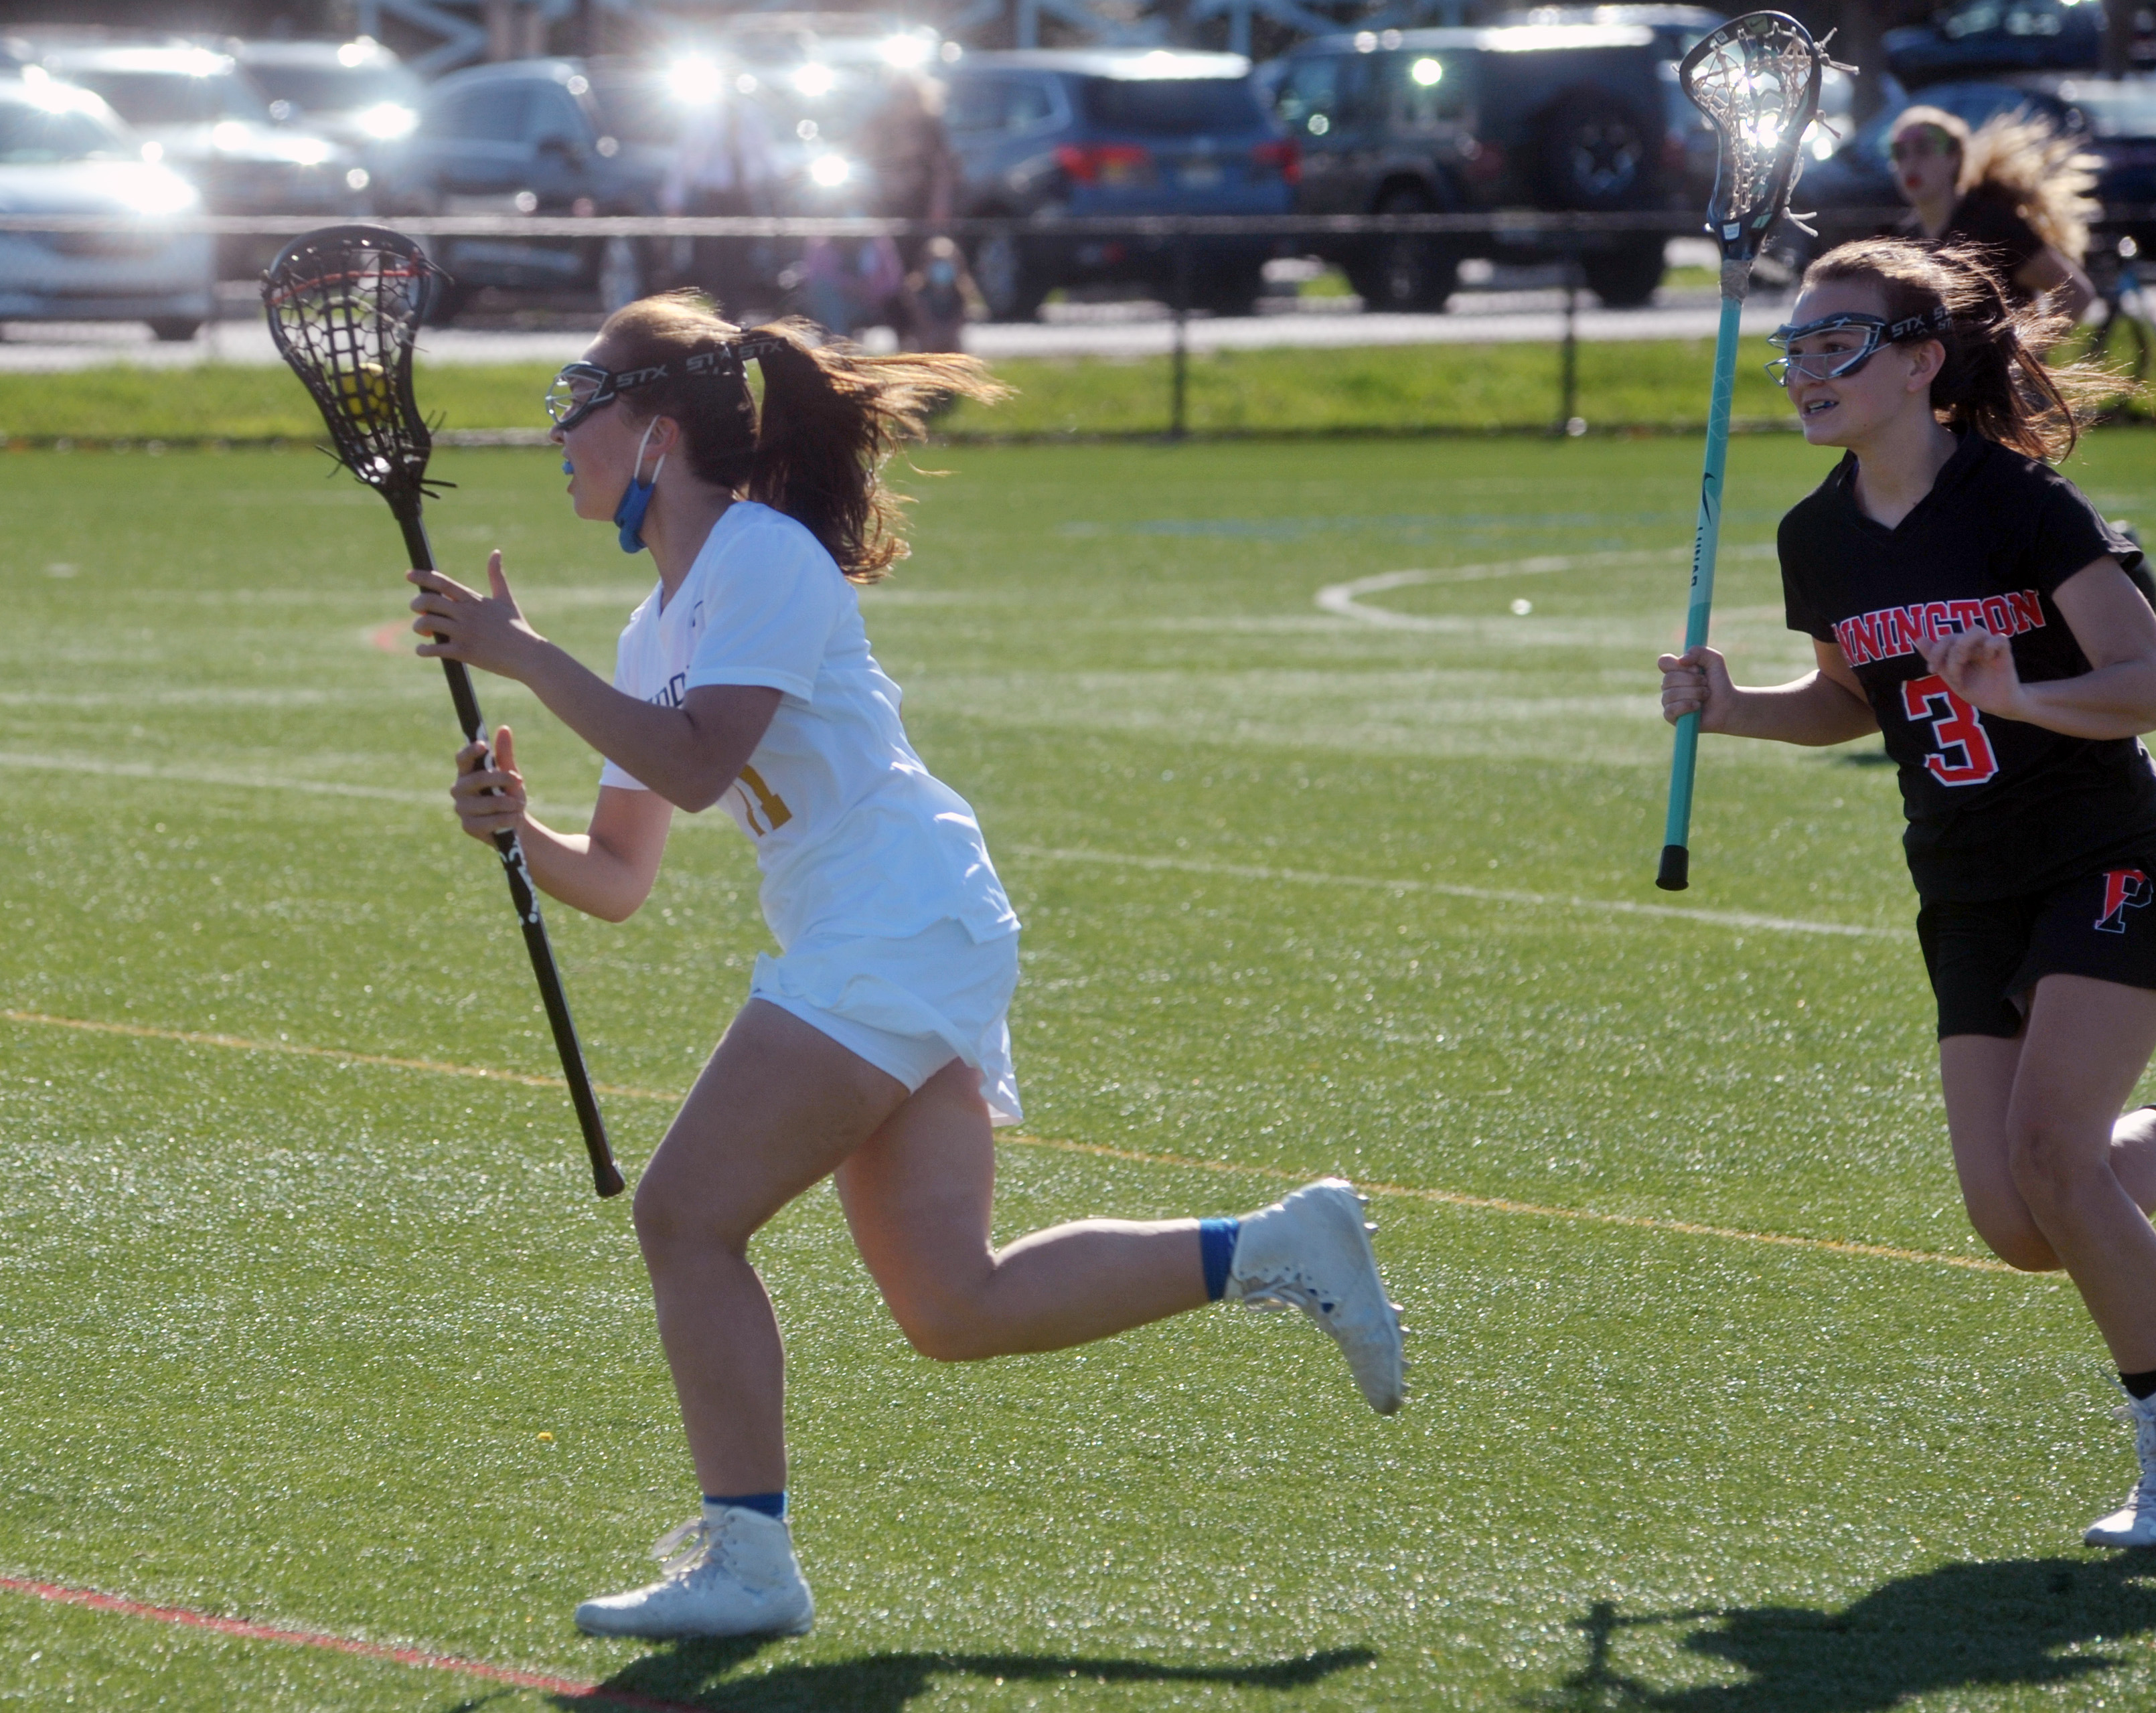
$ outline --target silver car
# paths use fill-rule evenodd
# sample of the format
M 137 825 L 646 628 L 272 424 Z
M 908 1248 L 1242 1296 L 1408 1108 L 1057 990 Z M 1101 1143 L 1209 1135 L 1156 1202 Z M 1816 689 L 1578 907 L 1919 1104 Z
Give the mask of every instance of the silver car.
M 0 81 L 0 213 L 23 216 L 103 216 L 110 226 L 98 231 L 0 233 L 0 320 L 141 320 L 162 341 L 190 339 L 212 311 L 212 239 L 173 230 L 172 218 L 201 212 L 200 197 L 193 186 L 168 167 L 144 158 L 143 145 L 95 94 L 50 79 L 33 66 L 23 78 Z

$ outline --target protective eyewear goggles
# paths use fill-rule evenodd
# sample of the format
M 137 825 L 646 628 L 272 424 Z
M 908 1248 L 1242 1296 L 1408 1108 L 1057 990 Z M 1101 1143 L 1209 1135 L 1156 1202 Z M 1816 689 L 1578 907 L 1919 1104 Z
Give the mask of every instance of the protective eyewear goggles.
M 553 426 L 567 432 L 624 393 L 669 378 L 675 370 L 670 362 L 614 372 L 596 364 L 580 361 L 565 366 L 549 386 L 543 403 Z M 680 362 L 681 374 L 689 378 L 743 378 L 745 363 L 783 348 L 786 341 L 769 336 L 733 341 L 715 350 L 693 353 Z
M 543 403 L 554 427 L 566 430 L 576 427 L 596 411 L 615 401 L 621 393 L 665 378 L 669 367 L 665 364 L 615 372 L 590 362 L 575 362 L 564 367 L 547 388 Z
M 1793 374 L 1802 379 L 1824 382 L 1857 374 L 1881 346 L 1938 333 L 1950 325 L 1951 315 L 1943 304 L 1923 313 L 1890 323 L 1884 317 L 1862 313 L 1840 313 L 1799 326 L 1784 325 L 1769 336 L 1769 343 L 1786 353 L 1763 366 L 1769 377 L 1786 388 Z M 1799 341 L 1836 334 L 1844 335 L 1823 351 L 1795 351 L 1789 349 Z
M 1943 157 L 1958 153 L 1958 141 L 1941 126 L 1920 123 L 1893 139 L 1889 146 L 1889 157 L 1895 162 L 1935 156 Z

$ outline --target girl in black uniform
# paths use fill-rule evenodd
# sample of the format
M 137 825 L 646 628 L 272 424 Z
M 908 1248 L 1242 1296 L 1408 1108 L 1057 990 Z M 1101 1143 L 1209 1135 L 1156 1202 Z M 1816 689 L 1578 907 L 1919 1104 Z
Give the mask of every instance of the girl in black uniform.
M 2024 305 L 2047 295 L 2050 307 L 2075 322 L 2094 300 L 2094 290 L 2082 266 L 2088 246 L 2088 221 L 2100 209 L 2091 196 L 2102 162 L 2084 151 L 2080 140 L 2025 113 L 2000 114 L 1974 131 L 1957 115 L 1932 105 L 1907 109 L 1893 121 L 1890 149 L 1897 187 L 1912 210 L 1905 230 L 1939 244 L 1980 249 L 2013 303 Z
M 2138 550 L 2047 464 L 2073 446 L 2075 408 L 2091 377 L 2047 368 L 2034 353 L 2059 331 L 2038 311 L 2010 308 L 1977 254 L 1880 238 L 1840 247 L 1812 265 L 1781 345 L 1786 386 L 1809 444 L 1847 449 L 1829 478 L 1783 520 L 1779 541 L 1789 626 L 1814 638 L 1818 669 L 1789 685 L 1739 689 L 1711 648 L 1661 659 L 1666 717 L 1700 711 L 1702 730 L 1810 745 L 1838 744 L 1878 730 L 1899 767 L 1922 947 L 1938 1002 L 1941 1074 L 1955 1164 L 1971 1223 L 1995 1254 L 2018 1269 L 2067 1270 L 2118 1365 L 2134 1421 L 2142 1477 L 2123 1507 L 2087 1529 L 2091 1545 L 2156 1546 L 2156 1111 L 2120 1112 L 2156 1049 L 2156 774 L 2136 735 L 2156 728 L 2156 600 Z

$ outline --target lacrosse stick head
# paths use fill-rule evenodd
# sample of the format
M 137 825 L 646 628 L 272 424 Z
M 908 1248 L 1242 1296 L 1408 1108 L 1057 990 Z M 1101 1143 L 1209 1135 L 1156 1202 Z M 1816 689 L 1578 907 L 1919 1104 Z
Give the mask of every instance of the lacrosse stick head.
M 413 504 L 426 490 L 424 474 L 431 448 L 430 434 L 414 400 L 411 375 L 414 339 L 447 279 L 411 239 L 383 227 L 355 224 L 322 228 L 300 236 L 282 250 L 263 279 L 263 297 L 272 341 L 323 413 L 336 459 L 357 479 L 397 503 Z
M 1818 112 L 1822 72 L 1831 62 L 1799 22 L 1781 13 L 1762 11 L 1742 15 L 1717 28 L 1695 44 L 1679 65 L 1680 85 L 1718 136 L 1718 171 L 1709 211 L 1709 226 L 1727 262 L 1750 263 L 1788 208 L 1789 198 L 1802 167 L 1802 143 Z

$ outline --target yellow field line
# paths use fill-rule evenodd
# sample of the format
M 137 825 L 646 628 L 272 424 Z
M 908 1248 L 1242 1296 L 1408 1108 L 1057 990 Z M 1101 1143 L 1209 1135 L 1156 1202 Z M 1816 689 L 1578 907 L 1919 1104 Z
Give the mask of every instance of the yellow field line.
M 1662 1217 L 1602 1212 L 1386 1182 L 1363 1182 L 1357 1186 L 1370 1196 L 1419 1201 L 1427 1204 L 1897 1262 L 1934 1265 L 1991 1274 L 2015 1274 L 2017 1270 L 1988 1258 L 1725 1227 Z M 563 1079 L 440 1061 L 362 1053 L 309 1044 L 0 1009 L 0 1022 L 240 1051 L 275 1054 L 342 1064 L 418 1071 L 552 1090 L 565 1089 Z M 1156 1167 L 1206 1172 L 1282 1183 L 1305 1182 L 1306 1171 L 1136 1151 L 1104 1145 L 1005 1132 L 998 1140 L 1008 1145 Z M 682 1093 L 598 1083 L 596 1092 L 613 1097 L 679 1103 Z
M 9 1009 L 0 1009 L 0 1022 L 58 1028 L 85 1032 L 244 1051 L 270 1053 L 358 1065 L 407 1069 L 553 1090 L 565 1090 L 563 1079 L 424 1059 L 368 1054 L 314 1045 L 126 1023 L 62 1018 Z M 627 1086 L 598 1084 L 593 1090 L 609 1096 L 680 1102 L 681 1094 Z

